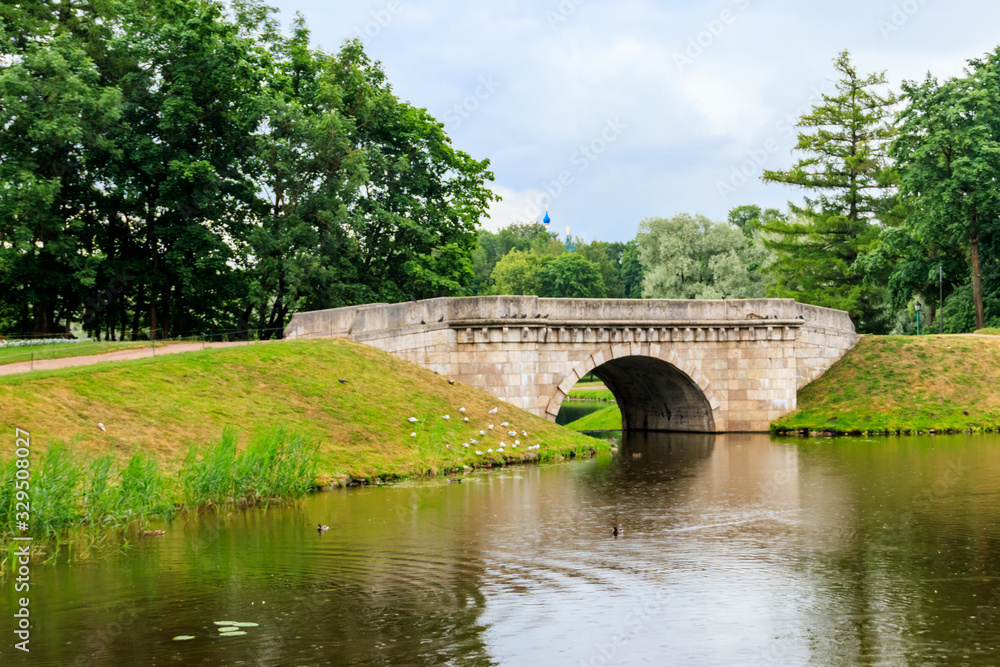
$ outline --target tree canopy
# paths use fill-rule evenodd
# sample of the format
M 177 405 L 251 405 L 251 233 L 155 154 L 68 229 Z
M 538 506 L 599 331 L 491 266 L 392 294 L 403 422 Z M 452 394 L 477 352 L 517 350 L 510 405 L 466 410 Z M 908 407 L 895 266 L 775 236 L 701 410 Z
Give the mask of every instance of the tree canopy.
M 91 333 L 108 336 L 171 335 L 214 329 L 280 328 L 293 310 L 464 293 L 472 281 L 477 226 L 492 200 L 490 164 L 454 149 L 439 120 L 394 95 L 380 64 L 368 58 L 359 40 L 347 41 L 335 55 L 313 48 L 301 17 L 286 36 L 273 19 L 274 10 L 254 0 L 240 0 L 229 7 L 210 0 L 124 0 L 120 2 L 62 2 L 54 15 L 45 3 L 23 3 L 0 12 L 8 57 L 0 68 L 0 320 L 0 329 L 40 333 L 64 331 L 80 320 Z
M 648 298 L 694 299 L 749 298 L 763 297 L 765 278 L 760 269 L 764 256 L 762 248 L 746 237 L 741 229 L 724 222 L 714 222 L 701 215 L 678 214 L 670 218 L 648 218 L 640 223 L 637 239 L 638 257 L 644 269 L 642 296 Z

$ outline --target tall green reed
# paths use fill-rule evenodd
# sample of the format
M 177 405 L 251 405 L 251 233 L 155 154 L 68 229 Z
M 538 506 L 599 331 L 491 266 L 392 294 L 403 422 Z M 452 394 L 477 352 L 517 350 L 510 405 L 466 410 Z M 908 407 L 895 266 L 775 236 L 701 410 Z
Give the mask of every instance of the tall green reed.
M 37 472 L 32 476 L 31 489 L 30 531 L 34 538 L 49 539 L 57 537 L 69 527 L 79 522 L 81 515 L 80 499 L 76 492 L 78 483 L 81 477 L 71 450 L 64 443 L 58 442 L 50 446 L 41 457 Z
M 40 548 L 47 542 L 59 550 L 61 541 L 74 527 L 87 526 L 75 538 L 85 537 L 91 546 L 104 542 L 109 535 L 143 528 L 151 517 L 171 517 L 179 504 L 193 508 L 233 503 L 248 506 L 304 496 L 313 486 L 317 471 L 316 444 L 303 435 L 278 428 L 256 435 L 242 453 L 238 449 L 238 432 L 232 428 L 225 428 L 219 440 L 202 454 L 196 446 L 189 449 L 176 481 L 161 472 L 155 460 L 144 453 L 135 454 L 122 466 L 109 454 L 87 461 L 79 461 L 71 447 L 57 441 L 32 463 L 29 496 L 30 509 L 29 532 Z M 17 506 L 15 459 L 0 462 L 0 543 L 22 532 L 17 530 L 17 513 L 25 508 Z M 8 559 L 0 549 L 0 570 Z
M 237 452 L 237 430 L 230 428 L 224 429 L 222 437 L 201 456 L 198 447 L 191 447 L 179 475 L 183 488 L 184 504 L 188 506 L 210 506 L 234 502 L 246 505 L 265 504 L 276 498 L 298 497 L 307 493 L 313 485 L 317 470 L 316 445 L 303 435 L 279 427 L 256 435 L 242 452 Z

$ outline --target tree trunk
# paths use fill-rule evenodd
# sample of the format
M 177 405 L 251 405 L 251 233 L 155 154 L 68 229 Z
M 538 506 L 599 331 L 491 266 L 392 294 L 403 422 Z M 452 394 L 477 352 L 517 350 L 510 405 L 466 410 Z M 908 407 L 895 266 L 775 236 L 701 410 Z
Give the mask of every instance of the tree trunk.
M 973 297 L 975 307 L 976 323 L 976 330 L 985 328 L 984 307 L 981 280 L 981 274 L 979 254 L 979 238 L 978 231 L 971 236 L 970 241 Z
M 121 327 L 121 332 L 119 336 L 119 340 L 126 341 L 127 329 L 126 297 L 125 299 L 124 293 L 119 300 L 119 320 Z
M 132 340 L 138 340 L 140 319 L 140 314 L 143 309 L 142 296 L 141 290 L 137 291 L 135 308 L 133 313 L 132 328 Z

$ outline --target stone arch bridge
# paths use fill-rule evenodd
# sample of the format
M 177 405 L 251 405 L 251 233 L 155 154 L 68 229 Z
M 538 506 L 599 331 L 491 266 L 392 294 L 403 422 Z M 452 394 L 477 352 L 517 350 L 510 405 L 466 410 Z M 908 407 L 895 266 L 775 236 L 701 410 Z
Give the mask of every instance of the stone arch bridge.
M 770 422 L 796 408 L 797 390 L 819 376 L 854 345 L 858 337 L 846 312 L 797 303 L 787 299 L 724 300 L 650 300 L 550 299 L 528 296 L 442 298 L 395 304 L 373 304 L 295 314 L 283 333 L 286 338 L 345 337 L 373 346 L 470 385 L 489 391 L 498 398 L 553 421 L 570 389 L 582 376 L 593 372 L 616 396 L 626 430 L 685 431 L 693 432 L 768 431 Z

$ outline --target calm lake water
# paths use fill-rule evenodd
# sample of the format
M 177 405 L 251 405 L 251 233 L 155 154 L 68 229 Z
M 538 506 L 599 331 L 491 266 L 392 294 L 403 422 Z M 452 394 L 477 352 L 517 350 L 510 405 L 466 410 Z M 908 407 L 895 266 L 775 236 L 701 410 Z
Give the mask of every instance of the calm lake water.
M 173 522 L 163 538 L 147 539 L 126 555 L 83 564 L 33 565 L 30 609 L 34 623 L 28 659 L 13 652 L 7 631 L 0 654 L 5 665 L 581 665 L 996 665 L 1000 659 L 1000 438 L 983 436 L 864 439 L 774 439 L 766 435 L 685 436 L 660 434 L 630 438 L 615 458 L 515 468 L 469 476 L 460 485 L 440 480 L 318 494 L 295 508 L 244 513 L 223 521 Z M 213 621 L 254 622 L 242 636 L 222 637 Z M 4 581 L 4 627 L 9 627 L 15 594 Z M 614 524 L 625 526 L 624 536 L 612 537 Z M 330 524 L 329 533 L 317 534 L 316 523 Z M 171 641 L 176 635 L 194 635 L 191 641 Z

